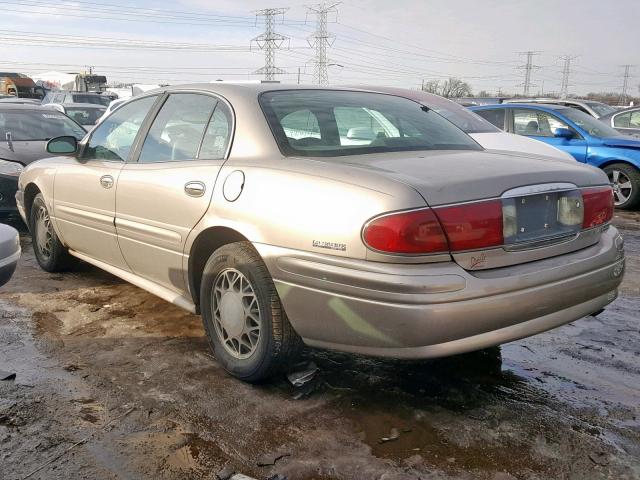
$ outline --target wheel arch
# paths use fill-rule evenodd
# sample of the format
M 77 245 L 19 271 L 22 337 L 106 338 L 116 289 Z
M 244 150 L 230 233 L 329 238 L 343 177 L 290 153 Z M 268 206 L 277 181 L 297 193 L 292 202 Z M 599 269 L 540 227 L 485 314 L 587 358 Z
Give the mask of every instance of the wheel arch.
M 640 165 L 635 164 L 631 161 L 623 159 L 608 159 L 597 166 L 602 169 L 603 169 L 611 165 L 620 163 L 628 165 L 640 171 Z
M 31 209 L 35 198 L 38 194 L 42 192 L 39 186 L 35 182 L 31 182 L 26 185 L 24 192 L 24 203 L 25 215 L 27 222 L 28 229 L 30 228 L 29 221 L 31 213 Z
M 193 242 L 189 253 L 188 268 L 188 277 L 189 289 L 198 313 L 200 308 L 200 289 L 203 271 L 206 264 L 209 258 L 214 251 L 223 246 L 232 243 L 242 241 L 249 241 L 246 237 L 236 230 L 223 226 L 212 226 L 200 232 Z

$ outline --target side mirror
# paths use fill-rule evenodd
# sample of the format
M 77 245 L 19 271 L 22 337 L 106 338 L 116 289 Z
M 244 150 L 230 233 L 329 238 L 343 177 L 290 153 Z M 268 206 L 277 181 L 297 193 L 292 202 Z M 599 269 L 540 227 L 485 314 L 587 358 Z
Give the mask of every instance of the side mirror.
M 72 136 L 62 136 L 51 139 L 47 144 L 47 152 L 54 154 L 72 154 L 76 152 L 78 148 L 78 143 L 76 138 Z
M 558 138 L 563 138 L 568 140 L 569 139 L 574 138 L 574 133 L 568 128 L 557 128 L 554 133 L 554 136 Z

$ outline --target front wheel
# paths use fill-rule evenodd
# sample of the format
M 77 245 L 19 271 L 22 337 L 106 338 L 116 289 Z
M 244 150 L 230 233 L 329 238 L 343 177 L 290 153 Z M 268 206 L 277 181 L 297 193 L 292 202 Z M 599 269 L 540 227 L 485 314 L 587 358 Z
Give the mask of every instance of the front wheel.
M 640 171 L 631 165 L 623 163 L 617 163 L 606 166 L 604 169 L 614 189 L 614 202 L 616 207 L 622 209 L 631 209 L 637 206 L 640 202 Z
M 47 207 L 42 194 L 37 194 L 33 202 L 29 219 L 33 245 L 35 256 L 40 267 L 44 270 L 51 273 L 66 270 L 72 264 L 73 260 L 59 239 L 53 228 Z
M 302 346 L 302 341 L 289 323 L 270 275 L 263 261 L 249 242 L 238 242 L 222 246 L 212 254 L 204 269 L 201 287 L 201 308 L 204 325 L 210 345 L 216 358 L 231 375 L 248 382 L 255 382 L 266 379 L 283 370 L 294 362 Z

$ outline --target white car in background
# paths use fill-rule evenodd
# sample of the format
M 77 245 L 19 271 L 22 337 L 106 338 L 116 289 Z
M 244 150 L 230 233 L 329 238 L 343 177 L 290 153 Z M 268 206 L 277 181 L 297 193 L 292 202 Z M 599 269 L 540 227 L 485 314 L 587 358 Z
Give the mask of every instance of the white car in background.
M 543 142 L 522 136 L 504 132 L 486 120 L 462 106 L 441 96 L 420 91 L 388 87 L 375 87 L 375 91 L 403 97 L 413 100 L 435 111 L 469 135 L 485 149 L 524 153 L 551 157 L 575 163 L 577 161 L 571 155 Z M 365 90 L 371 91 L 370 87 Z

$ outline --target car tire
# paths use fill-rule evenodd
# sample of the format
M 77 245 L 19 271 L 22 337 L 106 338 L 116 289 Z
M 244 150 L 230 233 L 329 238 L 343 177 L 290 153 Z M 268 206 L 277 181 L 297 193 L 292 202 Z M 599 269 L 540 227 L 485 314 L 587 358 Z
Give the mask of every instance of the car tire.
M 208 340 L 215 357 L 228 373 L 246 382 L 258 382 L 273 376 L 294 363 L 302 347 L 302 341 L 288 321 L 272 279 L 264 263 L 250 242 L 232 243 L 219 248 L 211 255 L 204 268 L 201 286 L 201 313 Z
M 616 208 L 627 210 L 637 207 L 640 202 L 640 171 L 633 166 L 625 163 L 615 163 L 605 167 L 604 170 L 614 187 L 614 199 Z M 623 185 L 629 185 L 631 188 L 622 188 Z
M 73 263 L 74 259 L 69 254 L 66 248 L 60 241 L 52 226 L 48 210 L 42 194 L 38 194 L 34 199 L 30 213 L 29 223 L 35 256 L 40 267 L 44 270 L 51 273 L 67 270 Z

